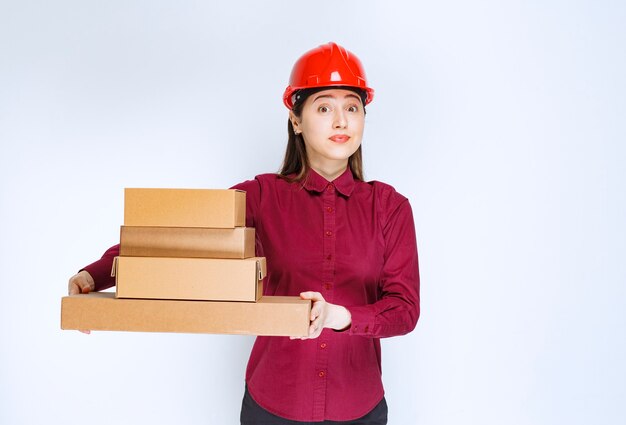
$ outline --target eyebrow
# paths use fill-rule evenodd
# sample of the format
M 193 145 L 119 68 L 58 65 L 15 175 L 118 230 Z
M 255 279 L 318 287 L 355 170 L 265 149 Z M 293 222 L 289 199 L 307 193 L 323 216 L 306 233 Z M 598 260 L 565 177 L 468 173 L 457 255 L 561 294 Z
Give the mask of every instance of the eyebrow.
M 314 102 L 321 98 L 334 98 L 336 97 L 330 94 L 323 94 L 314 98 L 313 101 Z M 358 99 L 356 100 L 361 100 L 361 99 L 358 95 L 350 93 L 344 96 L 344 98 L 347 98 L 352 97 Z

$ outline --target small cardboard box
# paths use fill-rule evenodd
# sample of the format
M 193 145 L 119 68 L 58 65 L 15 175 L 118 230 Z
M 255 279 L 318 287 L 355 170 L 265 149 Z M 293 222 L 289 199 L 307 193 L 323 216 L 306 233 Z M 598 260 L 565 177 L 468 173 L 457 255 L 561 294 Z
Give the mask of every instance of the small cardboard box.
M 302 300 L 298 297 L 264 297 L 255 303 L 195 301 L 116 299 L 111 292 L 91 293 L 62 297 L 61 316 L 61 329 L 155 332 L 235 334 L 302 337 L 308 335 L 310 309 L 311 305 L 309 300 Z
M 149 257 L 119 257 L 115 258 L 112 273 L 116 278 L 116 298 L 136 298 L 182 300 L 197 300 L 255 302 L 262 297 L 262 281 L 266 274 L 266 262 L 264 257 L 254 257 L 245 259 L 181 258 Z
M 165 189 L 143 188 L 126 188 L 124 204 L 124 225 L 129 226 L 189 227 L 226 228 L 240 227 L 245 226 L 245 192 L 237 190 L 201 189 Z
M 172 227 L 132 226 L 121 226 L 120 235 L 120 256 L 162 257 L 213 258 L 232 258 L 241 259 L 255 256 L 255 228 L 238 227 L 231 229 L 205 228 Z

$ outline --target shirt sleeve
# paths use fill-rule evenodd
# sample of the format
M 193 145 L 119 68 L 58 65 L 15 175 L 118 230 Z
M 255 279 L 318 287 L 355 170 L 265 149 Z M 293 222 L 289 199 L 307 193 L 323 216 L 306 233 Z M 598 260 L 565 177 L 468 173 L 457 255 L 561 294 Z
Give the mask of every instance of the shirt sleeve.
M 412 210 L 408 200 L 405 197 L 391 213 L 383 226 L 383 234 L 385 242 L 384 263 L 379 283 L 379 299 L 375 303 L 361 306 L 346 306 L 352 317 L 351 327 L 346 331 L 351 335 L 381 338 L 406 334 L 414 329 L 418 320 L 420 312 L 420 304 L 419 289 L 420 285 L 417 246 Z
M 84 270 L 90 274 L 94 280 L 95 284 L 95 291 L 100 291 L 115 286 L 115 277 L 111 276 L 111 271 L 114 259 L 119 255 L 119 244 L 114 246 L 113 246 L 106 251 L 100 259 L 84 267 L 81 271 Z

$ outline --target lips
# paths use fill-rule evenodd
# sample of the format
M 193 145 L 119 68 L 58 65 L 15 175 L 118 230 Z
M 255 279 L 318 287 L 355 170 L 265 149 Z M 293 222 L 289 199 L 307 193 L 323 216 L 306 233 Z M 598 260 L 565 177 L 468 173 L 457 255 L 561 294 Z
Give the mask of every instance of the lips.
M 338 135 L 334 135 L 328 138 L 332 141 L 336 143 L 343 143 L 347 142 L 350 138 L 350 136 L 342 134 Z

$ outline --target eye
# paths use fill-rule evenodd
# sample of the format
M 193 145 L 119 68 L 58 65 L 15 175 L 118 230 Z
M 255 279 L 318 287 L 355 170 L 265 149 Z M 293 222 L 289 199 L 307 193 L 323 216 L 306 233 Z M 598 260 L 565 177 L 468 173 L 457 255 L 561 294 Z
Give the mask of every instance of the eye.
M 357 112 L 359 111 L 359 107 L 357 105 L 354 105 L 350 106 L 346 109 L 350 112 Z
M 318 112 L 325 113 L 329 112 L 330 110 L 330 108 L 328 106 L 324 105 L 318 107 Z

